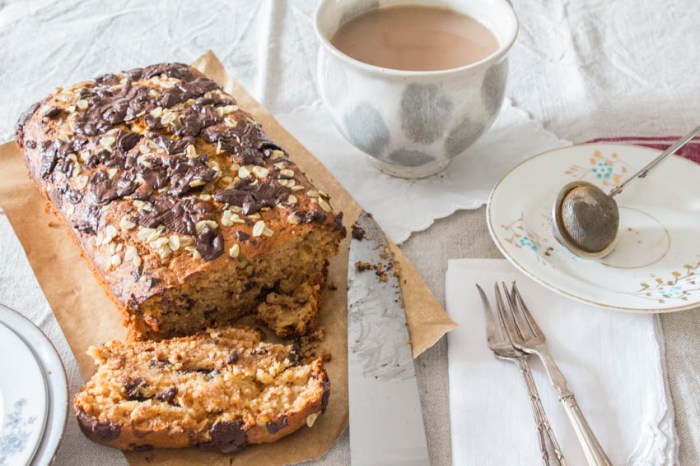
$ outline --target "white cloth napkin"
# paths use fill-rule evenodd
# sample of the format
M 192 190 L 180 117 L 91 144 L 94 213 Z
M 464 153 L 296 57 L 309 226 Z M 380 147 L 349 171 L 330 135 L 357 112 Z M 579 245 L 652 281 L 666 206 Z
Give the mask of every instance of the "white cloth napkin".
M 532 465 L 541 461 L 535 426 L 524 382 L 515 365 L 509 362 L 496 360 L 487 346 L 481 300 L 474 285 L 478 283 L 484 288 L 495 310 L 493 287 L 495 281 L 517 281 L 518 287 L 535 318 L 547 337 L 549 348 L 575 394 L 583 412 L 601 444 L 615 465 L 675 465 L 677 444 L 673 422 L 673 409 L 666 382 L 664 348 L 657 316 L 626 313 L 598 309 L 558 295 L 527 278 L 503 259 L 465 259 L 449 261 L 446 282 L 447 311 L 460 326 L 448 334 L 449 381 L 453 464 L 458 465 Z M 570 466 L 586 464 L 581 448 L 541 364 L 532 357 L 531 361 L 534 375 L 546 412 Z
M 290 113 L 277 116 L 279 121 L 326 166 L 365 209 L 372 214 L 385 232 L 397 243 L 407 240 L 411 233 L 429 228 L 436 219 L 448 216 L 458 210 L 478 208 L 486 202 L 492 186 L 515 164 L 538 153 L 571 144 L 545 129 L 525 112 L 513 106 L 510 100 L 506 100 L 500 113 L 492 128 L 463 154 L 454 160 L 445 172 L 422 180 L 405 180 L 386 175 L 367 162 L 365 155 L 345 140 L 335 128 L 327 111 L 320 101 L 308 106 L 301 106 Z

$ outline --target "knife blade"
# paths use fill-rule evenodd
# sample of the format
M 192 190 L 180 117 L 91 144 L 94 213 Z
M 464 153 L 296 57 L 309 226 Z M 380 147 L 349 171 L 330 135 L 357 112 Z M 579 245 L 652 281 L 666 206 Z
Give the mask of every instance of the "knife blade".
M 413 359 L 399 280 L 388 244 L 380 228 L 371 216 L 363 211 L 352 229 L 348 273 L 348 351 L 351 461 L 353 465 L 430 465 Z

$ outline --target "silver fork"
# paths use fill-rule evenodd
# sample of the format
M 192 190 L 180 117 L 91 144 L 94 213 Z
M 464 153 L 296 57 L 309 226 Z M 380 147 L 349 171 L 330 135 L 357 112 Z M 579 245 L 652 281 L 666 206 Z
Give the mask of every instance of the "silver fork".
M 529 355 L 519 350 L 512 344 L 505 327 L 505 312 L 503 300 L 498 289 L 498 285 L 495 286 L 499 325 L 496 325 L 492 309 L 483 289 L 477 284 L 477 288 L 482 300 L 486 324 L 487 344 L 497 358 L 513 362 L 518 366 L 526 384 L 537 428 L 541 456 L 545 465 L 566 466 L 566 462 L 548 420 L 540 399 L 538 391 L 530 370 L 528 359 Z
M 584 417 L 573 393 L 568 387 L 566 380 L 547 349 L 545 336 L 533 317 L 525 303 L 514 281 L 510 293 L 504 282 L 502 285 L 509 302 L 509 312 L 503 319 L 508 334 L 515 347 L 529 354 L 536 354 L 541 360 L 552 383 L 557 390 L 561 401 L 573 426 L 589 465 L 612 465 Z

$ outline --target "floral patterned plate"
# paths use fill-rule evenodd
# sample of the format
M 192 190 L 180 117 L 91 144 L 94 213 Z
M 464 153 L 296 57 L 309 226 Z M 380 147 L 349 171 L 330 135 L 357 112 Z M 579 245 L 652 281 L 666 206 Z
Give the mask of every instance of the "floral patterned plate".
M 535 156 L 512 169 L 492 190 L 486 211 L 488 228 L 493 239 L 505 257 L 526 275 L 556 292 L 599 307 L 638 312 L 665 312 L 685 310 L 700 306 L 700 165 L 676 156 L 670 157 L 647 178 L 634 183 L 616 197 L 621 215 L 617 246 L 611 254 L 598 261 L 579 258 L 560 245 L 553 236 L 551 219 L 553 204 L 560 188 L 569 182 L 579 179 L 592 182 L 607 191 L 653 159 L 659 151 L 630 145 L 593 143 L 558 149 Z
M 65 372 L 60 357 L 46 336 L 30 321 L 7 307 L 0 305 L 0 465 L 4 466 L 49 464 L 54 456 L 64 430 L 67 417 L 68 393 Z
M 48 396 L 46 383 L 42 368 L 29 347 L 16 333 L 4 325 L 0 324 L 0 383 L 0 396 L 2 400 L 0 407 L 0 464 L 15 465 L 29 464 L 39 444 L 44 430 L 48 408 Z

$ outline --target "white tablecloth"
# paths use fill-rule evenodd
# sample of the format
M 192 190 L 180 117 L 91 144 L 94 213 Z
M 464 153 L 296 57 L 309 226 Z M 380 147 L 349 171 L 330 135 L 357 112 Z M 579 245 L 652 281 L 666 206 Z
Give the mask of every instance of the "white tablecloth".
M 310 24 L 316 0 L 209 0 L 205 1 L 71 0 L 56 2 L 40 0 L 0 0 L 0 139 L 11 137 L 15 120 L 22 110 L 55 86 L 95 76 L 100 73 L 163 61 L 189 62 L 211 48 L 246 87 L 274 113 L 287 113 L 317 100 L 314 82 L 316 44 Z M 577 142 L 601 136 L 680 134 L 700 119 L 700 87 L 695 83 L 700 55 L 700 10 L 696 0 L 611 1 L 514 0 L 521 25 L 520 37 L 511 54 L 511 77 L 506 94 L 521 108 L 562 138 Z M 0 231 L 0 282 L 14 285 L 0 287 L 0 300 L 29 315 L 48 308 L 36 283 L 5 228 Z M 438 461 L 449 457 L 449 442 L 445 443 L 444 396 L 436 396 L 446 375 L 444 365 L 432 370 L 418 367 L 432 457 Z M 66 439 L 59 464 L 96 464 L 92 461 L 71 462 L 71 452 L 94 448 L 78 436 Z M 346 435 L 323 460 L 327 464 L 347 464 L 349 456 Z M 695 351 L 685 353 L 676 366 L 698 372 L 698 365 L 691 360 Z M 679 436 L 695 440 L 684 448 L 692 449 L 700 431 L 697 421 Z M 56 333 L 47 311 L 37 323 L 51 334 Z M 684 379 L 690 394 L 698 385 L 697 376 Z M 696 404 L 683 409 L 700 415 L 700 409 Z M 78 375 L 68 356 L 69 372 Z M 109 458 L 100 457 L 100 464 L 110 464 Z M 430 264 L 438 270 L 443 264 Z

